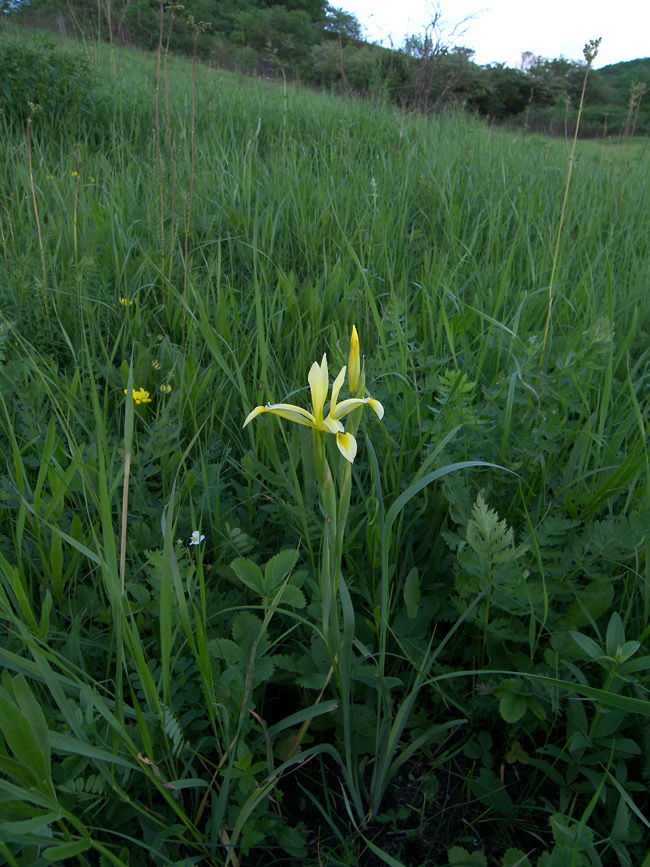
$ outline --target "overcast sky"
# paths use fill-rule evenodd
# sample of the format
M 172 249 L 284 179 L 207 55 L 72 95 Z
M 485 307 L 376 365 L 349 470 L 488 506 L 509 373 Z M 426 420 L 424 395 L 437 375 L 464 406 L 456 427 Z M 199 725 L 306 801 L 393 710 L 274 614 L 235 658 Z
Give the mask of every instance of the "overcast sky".
M 476 50 L 475 61 L 480 64 L 503 62 L 510 66 L 518 66 L 522 50 L 550 58 L 563 56 L 569 59 L 582 60 L 582 48 L 588 40 L 602 36 L 600 51 L 594 64 L 596 68 L 612 63 L 650 56 L 650 0 L 546 0 L 542 3 L 534 4 L 518 0 L 442 0 L 440 6 L 448 32 L 464 17 L 474 15 L 473 19 L 463 24 L 464 35 L 458 35 L 453 42 Z M 427 9 L 431 7 L 427 0 L 331 0 L 332 4 L 356 15 L 368 40 L 387 43 L 390 35 L 396 47 L 401 44 L 405 34 L 421 31 L 427 20 Z

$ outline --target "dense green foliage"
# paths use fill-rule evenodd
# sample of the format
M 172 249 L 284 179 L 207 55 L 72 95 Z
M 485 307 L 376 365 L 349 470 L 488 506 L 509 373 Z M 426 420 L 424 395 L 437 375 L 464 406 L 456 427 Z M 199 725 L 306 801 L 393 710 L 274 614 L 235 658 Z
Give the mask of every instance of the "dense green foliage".
M 29 127 L 0 114 L 6 150 L 0 169 L 0 854 L 11 865 L 39 867 L 57 859 L 92 865 L 343 864 L 637 867 L 647 856 L 648 826 L 642 809 L 650 777 L 650 562 L 650 500 L 648 451 L 650 155 L 644 143 L 579 143 L 559 246 L 554 257 L 568 168 L 565 145 L 527 134 L 506 134 L 451 112 L 437 118 L 232 75 L 173 57 L 157 72 L 156 56 L 95 44 L 64 46 L 96 73 L 93 98 L 106 106 L 100 130 L 80 128 L 68 109 L 35 114 Z M 308 405 L 307 370 L 326 352 L 332 376 L 347 362 L 352 324 L 360 333 L 367 391 L 386 408 L 382 421 L 369 412 L 360 419 L 343 558 L 340 649 L 327 644 L 320 565 L 324 533 L 309 429 L 264 414 L 242 429 L 249 410 L 268 401 Z M 32 50 L 21 33 L 0 33 L 0 56 Z M 338 653 L 350 666 L 339 678 Z
M 50 40 L 38 38 L 30 42 L 3 40 L 0 44 L 0 105 L 6 122 L 24 124 L 36 105 L 45 123 L 57 128 L 53 122 L 59 117 L 68 117 L 68 134 L 70 122 L 77 128 L 89 130 L 90 126 L 101 123 L 101 109 L 95 73 L 88 57 L 75 52 L 63 50 Z
M 64 9 L 58 0 L 19 0 L 11 5 L 14 19 L 31 26 L 48 27 L 65 34 L 135 45 L 151 50 L 159 47 L 198 56 L 222 68 L 255 75 L 296 79 L 311 86 L 331 88 L 429 113 L 454 105 L 495 121 L 553 135 L 573 134 L 575 107 L 579 103 L 586 72 L 585 60 L 547 59 L 523 51 L 520 68 L 514 69 L 501 64 L 476 65 L 471 50 L 457 45 L 441 26 L 440 11 L 433 5 L 430 25 L 404 39 L 404 44 L 390 49 L 363 42 L 361 26 L 355 16 L 322 0 L 190 0 L 184 6 L 136 0 L 67 0 Z M 591 71 L 586 92 L 586 109 L 581 130 L 583 138 L 650 133 L 650 102 L 642 100 L 650 79 L 650 58 Z M 210 23 L 197 42 L 186 21 L 190 15 L 195 22 Z

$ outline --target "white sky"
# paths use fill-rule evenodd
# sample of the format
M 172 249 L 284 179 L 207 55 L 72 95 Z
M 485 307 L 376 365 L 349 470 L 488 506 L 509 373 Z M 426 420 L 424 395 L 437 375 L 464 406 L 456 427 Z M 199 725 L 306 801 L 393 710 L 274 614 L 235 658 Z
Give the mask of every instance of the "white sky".
M 602 42 L 594 68 L 621 61 L 650 56 L 650 2 L 645 0 L 546 0 L 540 4 L 517 0 L 441 0 L 440 6 L 447 33 L 463 18 L 474 15 L 461 29 L 465 33 L 454 38 L 454 43 L 475 49 L 475 61 L 479 64 L 502 62 L 514 67 L 519 64 L 522 50 L 549 58 L 563 56 L 569 59 L 583 60 L 582 49 L 588 40 L 602 36 Z M 427 9 L 431 8 L 428 0 L 330 0 L 331 4 L 356 15 L 368 40 L 387 44 L 390 35 L 396 47 L 401 44 L 406 33 L 420 32 L 427 19 Z

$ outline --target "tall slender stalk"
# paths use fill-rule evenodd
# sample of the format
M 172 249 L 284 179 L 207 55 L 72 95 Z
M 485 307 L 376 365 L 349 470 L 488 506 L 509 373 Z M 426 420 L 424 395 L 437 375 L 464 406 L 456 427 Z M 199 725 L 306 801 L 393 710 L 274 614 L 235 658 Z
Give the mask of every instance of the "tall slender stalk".
M 541 360 L 545 359 L 548 337 L 552 316 L 553 290 L 554 280 L 559 256 L 559 252 L 574 162 L 580 123 L 589 72 L 594 59 L 597 55 L 601 38 L 587 42 L 583 50 L 583 54 L 587 63 L 583 83 L 571 151 L 569 155 L 569 167 L 556 239 L 554 254 L 548 292 L 548 307 L 542 347 Z
M 184 277 L 183 296 L 184 304 L 182 316 L 182 323 L 183 341 L 185 334 L 189 252 L 189 236 L 191 220 L 195 171 L 195 131 L 196 59 L 199 34 L 208 29 L 212 25 L 202 21 L 196 22 L 191 14 L 188 18 L 188 22 L 193 29 L 194 35 L 191 82 L 191 101 L 190 158 L 191 162 L 190 171 L 190 185 L 185 230 L 184 253 Z
M 2 244 L 4 261 L 7 272 L 9 268 L 8 259 L 8 238 L 5 234 L 2 218 L 0 214 L 0 241 Z M 4 201 L 0 198 L 0 207 L 6 212 L 9 234 L 11 236 L 13 252 L 16 253 L 16 245 L 9 211 Z
M 171 5 L 166 7 L 171 14 L 163 60 L 167 125 L 169 154 L 170 158 L 171 174 L 170 205 L 171 209 L 170 220 L 170 250 L 168 279 L 171 280 L 172 272 L 174 239 L 175 229 L 175 194 L 176 172 L 172 132 L 169 92 L 168 66 L 167 64 L 174 21 L 174 14 L 176 9 L 183 9 L 180 5 Z
M 46 312 L 49 311 L 49 303 L 47 295 L 47 276 L 46 271 L 43 241 L 33 175 L 31 139 L 31 131 L 32 119 L 40 110 L 40 106 L 30 103 L 31 111 L 27 121 L 27 140 L 28 162 L 29 179 L 33 205 L 38 237 L 43 279 L 43 296 Z
M 77 240 L 78 220 L 78 204 L 80 180 L 78 158 L 78 152 L 75 148 L 74 155 L 74 159 L 75 169 L 73 175 L 75 179 L 75 190 L 73 212 L 73 243 L 75 262 L 78 258 L 78 244 Z
M 164 221 L 164 181 L 160 137 L 160 123 L 159 100 L 161 60 L 163 49 L 164 6 L 162 2 L 159 7 L 160 15 L 159 40 L 158 45 L 155 91 L 155 128 L 157 161 L 159 180 L 160 202 L 160 232 L 161 254 L 161 273 L 165 274 L 165 244 Z

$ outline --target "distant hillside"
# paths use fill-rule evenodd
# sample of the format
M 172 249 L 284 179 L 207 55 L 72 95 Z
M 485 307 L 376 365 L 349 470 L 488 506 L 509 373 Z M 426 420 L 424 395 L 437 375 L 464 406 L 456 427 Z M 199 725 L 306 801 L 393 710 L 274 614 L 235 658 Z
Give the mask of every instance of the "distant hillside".
M 589 115 L 593 117 L 597 111 L 603 116 L 608 114 L 608 127 L 613 132 L 626 132 L 646 135 L 650 134 L 650 58 L 640 58 L 634 60 L 612 64 L 595 71 L 593 75 L 596 99 L 592 103 L 589 109 Z
M 550 59 L 524 52 L 519 69 L 496 63 L 480 66 L 473 61 L 473 51 L 448 39 L 435 12 L 430 25 L 407 37 L 402 45 L 391 49 L 362 41 L 362 28 L 355 16 L 322 0 L 186 0 L 186 6 L 169 5 L 163 0 L 65 0 L 0 0 L 0 9 L 22 26 L 51 29 L 61 34 L 138 46 L 145 50 L 197 55 L 203 61 L 220 68 L 255 76 L 279 77 L 309 86 L 394 104 L 410 111 L 438 114 L 446 109 L 463 110 L 495 122 L 552 135 L 571 134 L 584 83 L 586 62 L 562 58 Z M 590 72 L 580 130 L 583 137 L 650 135 L 650 100 L 644 92 L 650 88 L 650 58 L 615 64 Z M 0 56 L 0 72 L 11 69 L 12 58 Z
M 650 57 L 646 57 L 624 62 L 613 64 L 603 67 L 597 71 L 596 75 L 600 78 L 605 78 L 610 86 L 629 91 L 629 88 L 632 82 L 640 81 L 650 87 Z

